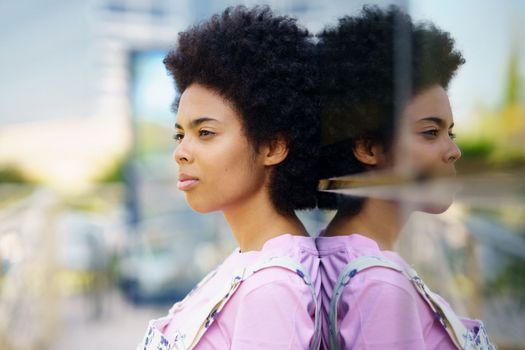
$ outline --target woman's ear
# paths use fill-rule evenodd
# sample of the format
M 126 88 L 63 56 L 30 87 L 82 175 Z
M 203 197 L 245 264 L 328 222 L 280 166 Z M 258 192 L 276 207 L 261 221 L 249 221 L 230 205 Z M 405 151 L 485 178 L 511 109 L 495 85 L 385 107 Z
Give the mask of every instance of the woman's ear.
M 280 136 L 273 139 L 265 144 L 262 148 L 264 159 L 264 165 L 269 166 L 275 165 L 281 163 L 287 156 L 289 149 L 288 144 L 284 138 Z
M 386 160 L 384 149 L 380 144 L 369 139 L 364 138 L 360 138 L 355 141 L 353 149 L 353 153 L 357 160 L 365 165 L 370 166 L 382 166 L 385 164 Z

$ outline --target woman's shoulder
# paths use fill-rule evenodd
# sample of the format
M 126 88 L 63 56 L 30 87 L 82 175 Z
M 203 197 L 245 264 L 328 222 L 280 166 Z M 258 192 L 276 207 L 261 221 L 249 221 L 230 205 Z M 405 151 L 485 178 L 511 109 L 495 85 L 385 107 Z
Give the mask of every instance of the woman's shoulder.
M 316 239 L 316 243 L 322 263 L 324 273 L 332 279 L 339 276 L 344 270 L 359 260 L 361 261 L 359 271 L 352 279 L 352 284 L 357 284 L 362 285 L 364 282 L 377 284 L 382 282 L 394 285 L 406 290 L 410 289 L 411 283 L 402 272 L 398 269 L 381 266 L 378 261 L 377 266 L 374 266 L 376 260 L 372 259 L 365 263 L 366 268 L 363 268 L 363 259 L 367 257 L 378 258 L 385 260 L 393 265 L 402 269 L 409 265 L 397 254 L 390 251 L 382 251 L 374 240 L 359 234 L 353 234 L 345 236 L 337 236 L 331 237 L 321 236 Z
M 356 294 L 369 292 L 371 289 L 382 290 L 388 296 L 395 298 L 401 295 L 404 297 L 409 297 L 413 299 L 417 299 L 418 295 L 411 281 L 401 272 L 395 269 L 383 266 L 372 266 L 359 272 L 355 274 L 355 275 L 346 286 L 350 293 Z
M 265 290 L 274 287 L 282 291 L 286 290 L 293 293 L 302 294 L 309 289 L 307 282 L 309 278 L 308 268 L 295 259 L 288 256 L 279 256 L 272 259 L 263 259 L 252 265 L 247 267 L 247 271 L 250 275 L 243 282 L 239 288 L 239 294 L 244 294 L 257 293 L 257 290 Z M 255 273 L 252 269 L 256 269 Z
M 309 236 L 295 235 L 287 233 L 288 234 L 283 234 L 266 241 L 261 250 L 261 253 L 265 255 L 273 255 L 288 256 L 298 260 L 300 255 L 318 255 L 315 240 L 315 238 Z

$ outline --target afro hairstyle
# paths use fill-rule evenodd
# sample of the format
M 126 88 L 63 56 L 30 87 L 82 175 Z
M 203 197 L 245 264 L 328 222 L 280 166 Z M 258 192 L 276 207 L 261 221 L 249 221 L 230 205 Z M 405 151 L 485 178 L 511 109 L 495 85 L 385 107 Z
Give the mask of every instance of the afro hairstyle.
M 316 206 L 317 173 L 320 136 L 319 102 L 317 90 L 317 66 L 313 38 L 307 30 L 300 27 L 292 17 L 274 15 L 268 6 L 248 8 L 242 6 L 230 7 L 206 21 L 196 25 L 179 34 L 176 48 L 169 52 L 163 62 L 175 81 L 176 87 L 181 94 L 192 84 L 200 84 L 212 90 L 231 103 L 240 115 L 245 135 L 256 151 L 261 144 L 282 137 L 287 141 L 288 154 L 284 161 L 275 166 L 270 177 L 269 189 L 270 199 L 280 213 L 291 213 L 295 210 L 312 208 Z M 178 104 L 177 99 L 173 106 L 175 111 Z
M 465 62 L 462 56 L 454 47 L 454 41 L 449 34 L 428 23 L 413 24 L 410 16 L 394 5 L 383 10 L 375 6 L 364 6 L 359 16 L 340 18 L 337 26 L 327 28 L 318 35 L 317 51 L 320 67 L 321 115 L 321 136 L 322 140 L 319 175 L 321 179 L 360 173 L 368 169 L 354 157 L 353 150 L 356 140 L 363 139 L 378 143 L 388 150 L 395 135 L 396 121 L 408 101 L 422 91 L 437 84 L 446 89 L 459 66 Z M 322 192 L 318 192 L 319 207 L 325 209 L 339 209 L 343 206 L 349 214 L 358 213 L 365 199 Z

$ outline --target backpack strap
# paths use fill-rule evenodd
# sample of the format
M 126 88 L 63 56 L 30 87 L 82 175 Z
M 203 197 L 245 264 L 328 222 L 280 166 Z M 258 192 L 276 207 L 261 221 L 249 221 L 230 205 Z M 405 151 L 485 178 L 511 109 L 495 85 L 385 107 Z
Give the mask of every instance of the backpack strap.
M 186 301 L 198 290 L 210 280 L 212 279 L 220 268 L 221 264 L 219 264 L 216 268 L 211 271 L 201 279 L 201 281 L 197 283 L 183 299 L 175 303 L 169 310 L 169 314 L 172 314 L 179 311 L 181 309 L 182 309 Z M 232 254 L 236 253 L 239 249 L 237 248 L 233 250 Z
M 412 283 L 416 289 L 418 293 L 428 305 L 447 332 L 450 338 L 458 349 L 496 349 L 489 341 L 482 344 L 475 340 L 476 336 L 465 327 L 458 317 L 442 300 L 438 295 L 431 291 L 413 269 L 401 267 L 395 263 L 384 257 L 378 256 L 363 256 L 351 261 L 343 270 L 340 274 L 334 289 L 330 305 L 329 318 L 330 348 L 336 350 L 340 350 L 340 346 L 337 329 L 337 311 L 340 298 L 344 288 L 357 273 L 366 269 L 374 267 L 380 267 L 389 268 L 404 274 Z M 488 340 L 486 332 L 482 336 Z M 481 331 L 485 332 L 482 326 Z
M 182 309 L 187 300 L 199 289 L 209 281 L 216 273 L 220 266 L 219 266 L 213 270 L 206 275 L 197 285 L 193 287 L 187 295 L 181 300 L 177 302 L 170 308 L 168 313 L 171 314 L 175 313 Z
M 312 350 L 318 350 L 320 347 L 321 338 L 320 317 L 320 307 L 317 293 L 316 293 L 311 279 L 308 273 L 301 264 L 285 256 L 276 256 L 278 257 L 273 257 L 265 261 L 261 264 L 257 264 L 252 267 L 254 273 L 265 268 L 274 267 L 281 267 L 297 274 L 309 288 L 314 305 L 314 336 L 309 349 Z
M 213 323 L 218 315 L 237 290 L 241 283 L 259 271 L 268 268 L 283 268 L 291 271 L 297 274 L 307 285 L 312 295 L 315 307 L 315 327 L 314 338 L 310 345 L 310 350 L 317 350 L 320 345 L 320 329 L 319 306 L 318 300 L 310 278 L 305 269 L 298 263 L 287 257 L 271 257 L 244 268 L 236 271 L 231 280 L 219 287 L 216 291 L 215 295 L 206 303 L 194 311 L 193 315 L 190 320 L 181 325 L 177 331 L 175 337 L 173 349 L 184 350 L 189 350 L 194 348 L 206 331 Z M 180 306 L 175 307 L 170 311 L 176 312 L 182 308 Z
M 494 345 L 489 342 L 484 326 L 478 327 L 481 334 L 475 334 L 466 327 L 459 318 L 443 300 L 427 286 L 414 269 L 406 268 L 403 272 L 411 281 L 422 298 L 424 299 L 447 332 L 453 342 L 458 349 L 471 350 L 484 350 L 495 349 Z M 481 336 L 485 339 L 480 339 Z
M 335 350 L 340 350 L 340 346 L 337 328 L 337 311 L 340 298 L 343 292 L 344 287 L 350 282 L 351 278 L 355 276 L 355 274 L 363 270 L 373 267 L 384 267 L 393 269 L 402 273 L 402 269 L 388 259 L 378 256 L 363 256 L 349 262 L 339 275 L 338 279 L 335 285 L 330 303 L 329 317 L 330 349 Z

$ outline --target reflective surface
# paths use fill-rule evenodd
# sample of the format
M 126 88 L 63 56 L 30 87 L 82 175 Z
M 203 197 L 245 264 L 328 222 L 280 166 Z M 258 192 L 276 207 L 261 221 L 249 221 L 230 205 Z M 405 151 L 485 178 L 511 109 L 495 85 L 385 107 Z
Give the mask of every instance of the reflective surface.
M 191 212 L 176 187 L 176 164 L 171 159 L 174 116 L 170 109 L 174 89 L 160 61 L 164 53 L 174 44 L 177 32 L 236 1 L 90 1 L 82 5 L 60 0 L 44 7 L 30 0 L 0 4 L 0 25 L 9 35 L 3 37 L 0 93 L 0 349 L 93 349 L 133 348 L 142 336 L 150 318 L 164 314 L 171 303 L 184 296 L 191 286 L 236 246 L 221 215 L 199 215 Z M 428 285 L 446 298 L 458 313 L 483 319 L 493 340 L 503 349 L 525 348 L 525 86 L 524 5 L 517 1 L 486 3 L 470 1 L 411 2 L 397 1 L 416 21 L 429 20 L 450 33 L 466 60 L 447 88 L 461 157 L 456 163 L 457 177 L 416 176 L 409 161 L 393 172 L 354 175 L 322 183 L 322 188 L 348 195 L 400 201 L 405 214 L 424 204 L 454 203 L 441 215 L 413 212 L 395 249 L 421 273 Z M 294 16 L 314 33 L 336 23 L 338 16 L 356 14 L 366 1 L 270 1 L 275 10 Z M 317 210 L 299 214 L 313 236 L 333 218 L 333 212 Z M 401 80 L 397 85 L 401 92 L 406 87 Z M 375 1 L 381 7 L 392 1 Z M 402 46 L 396 57 L 404 56 Z M 245 5 L 260 3 L 246 0 Z

